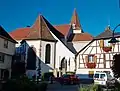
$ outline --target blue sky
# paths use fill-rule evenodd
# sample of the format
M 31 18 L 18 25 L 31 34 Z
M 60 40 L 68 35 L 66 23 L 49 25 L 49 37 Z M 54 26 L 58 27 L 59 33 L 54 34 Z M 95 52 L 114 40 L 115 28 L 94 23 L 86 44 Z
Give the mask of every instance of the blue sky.
M 0 0 L 0 25 L 2 25 L 3 26 L 5 30 L 9 32 L 14 30 L 17 28 L 25 27 L 28 25 L 32 25 L 36 19 L 39 13 L 41 13 L 50 23 L 54 25 L 63 24 L 69 24 L 74 8 L 76 8 L 80 19 L 80 22 L 85 33 L 86 31 L 94 36 L 95 36 L 104 31 L 105 28 L 109 23 L 112 29 L 118 24 L 120 23 L 120 15 L 119 0 Z M 118 27 L 116 31 L 120 31 L 120 27 L 119 29 Z

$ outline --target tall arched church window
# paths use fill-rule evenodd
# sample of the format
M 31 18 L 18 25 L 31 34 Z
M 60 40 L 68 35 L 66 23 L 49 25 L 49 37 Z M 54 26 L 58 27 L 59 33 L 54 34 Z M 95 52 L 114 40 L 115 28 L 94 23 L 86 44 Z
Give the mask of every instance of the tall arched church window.
M 46 64 L 50 64 L 51 51 L 51 47 L 50 44 L 48 44 L 46 45 L 45 56 L 45 62 Z

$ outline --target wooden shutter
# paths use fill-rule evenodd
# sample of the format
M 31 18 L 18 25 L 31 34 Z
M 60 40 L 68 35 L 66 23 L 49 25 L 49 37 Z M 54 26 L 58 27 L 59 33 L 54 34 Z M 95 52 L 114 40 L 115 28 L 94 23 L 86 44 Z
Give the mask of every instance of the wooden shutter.
M 102 40 L 104 39 L 100 40 L 100 47 L 103 48 L 104 46 L 104 40 Z
M 97 56 L 94 56 L 94 62 L 97 63 Z
M 85 60 L 87 64 L 88 61 L 88 56 L 85 56 Z

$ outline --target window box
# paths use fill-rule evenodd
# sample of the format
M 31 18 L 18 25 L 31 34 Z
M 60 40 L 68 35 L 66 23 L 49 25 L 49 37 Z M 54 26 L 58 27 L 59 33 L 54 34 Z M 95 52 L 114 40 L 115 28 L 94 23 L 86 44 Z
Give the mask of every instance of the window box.
M 87 62 L 86 64 L 87 68 L 95 68 L 96 67 L 96 63 L 95 62 L 91 63 Z
M 108 52 L 112 50 L 112 47 L 110 46 L 105 46 L 107 47 L 103 47 L 103 51 Z

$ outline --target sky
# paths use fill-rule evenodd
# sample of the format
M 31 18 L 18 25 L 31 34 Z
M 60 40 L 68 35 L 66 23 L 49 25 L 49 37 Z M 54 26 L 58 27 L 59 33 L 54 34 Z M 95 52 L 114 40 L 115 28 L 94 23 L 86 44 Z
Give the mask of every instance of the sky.
M 54 25 L 65 24 L 69 24 L 73 13 L 74 8 L 76 8 L 80 21 L 83 31 L 88 33 L 94 36 L 96 36 L 105 30 L 105 28 L 109 25 L 110 25 L 112 30 L 115 29 L 113 28 L 119 24 L 120 24 L 120 15 L 119 0 L 0 0 L 0 24 L 5 30 L 9 32 L 13 31 L 18 28 L 22 28 L 28 26 L 32 26 L 32 25 L 35 21 L 38 15 L 38 14 L 42 14 L 50 23 Z M 116 31 L 119 32 L 120 30 L 120 28 L 117 28 Z

